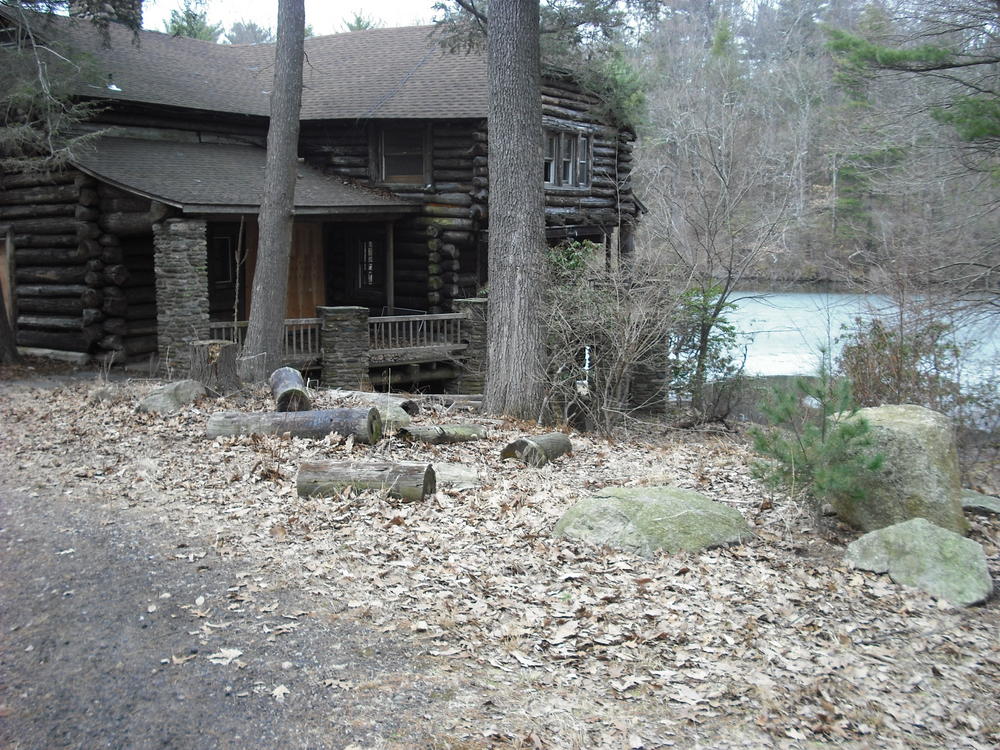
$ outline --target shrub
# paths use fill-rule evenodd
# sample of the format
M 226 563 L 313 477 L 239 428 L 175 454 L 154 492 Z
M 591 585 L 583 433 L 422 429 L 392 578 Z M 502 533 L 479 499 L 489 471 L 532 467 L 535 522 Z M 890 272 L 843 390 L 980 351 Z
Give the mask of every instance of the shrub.
M 754 464 L 754 474 L 773 485 L 784 487 L 794 496 L 803 497 L 818 511 L 820 504 L 835 497 L 858 499 L 863 498 L 868 478 L 882 467 L 882 455 L 869 456 L 865 450 L 872 445 L 869 424 L 862 418 L 857 418 L 858 407 L 853 398 L 849 380 L 833 380 L 825 365 L 816 379 L 798 378 L 793 389 L 776 389 L 761 407 L 771 426 L 768 430 L 756 428 L 752 432 L 755 449 L 771 460 Z

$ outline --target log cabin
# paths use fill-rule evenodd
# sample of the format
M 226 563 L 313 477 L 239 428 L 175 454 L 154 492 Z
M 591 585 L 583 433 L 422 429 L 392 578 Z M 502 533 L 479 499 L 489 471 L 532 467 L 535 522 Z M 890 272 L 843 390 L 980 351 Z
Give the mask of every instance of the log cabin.
M 0 175 L 0 225 L 8 225 L 7 257 L 19 346 L 136 362 L 154 357 L 183 366 L 189 341 L 210 336 L 238 339 L 248 311 L 256 256 L 257 214 L 261 200 L 274 45 L 221 45 L 149 31 L 137 34 L 112 23 L 106 44 L 92 23 L 47 14 L 33 21 L 33 34 L 77 59 L 88 58 L 92 73 L 76 87 L 76 96 L 102 103 L 101 113 L 84 127 L 96 135 L 59 173 Z M 316 327 L 317 307 L 365 307 L 371 316 L 450 314 L 455 300 L 474 296 L 488 283 L 486 254 L 489 220 L 486 56 L 445 51 L 431 26 L 354 31 L 306 39 L 293 242 L 287 301 L 288 329 Z M 565 75 L 548 74 L 542 85 L 546 230 L 550 244 L 572 237 L 628 248 L 640 206 L 631 188 L 633 131 L 608 124 L 597 99 Z M 0 7 L 0 43 L 16 44 L 21 28 L 12 13 Z

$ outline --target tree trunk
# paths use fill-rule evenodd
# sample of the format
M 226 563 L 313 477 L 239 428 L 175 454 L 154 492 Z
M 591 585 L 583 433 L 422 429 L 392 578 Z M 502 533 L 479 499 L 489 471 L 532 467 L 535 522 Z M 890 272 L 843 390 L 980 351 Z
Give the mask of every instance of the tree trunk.
M 304 0 L 279 0 L 275 68 L 271 99 L 271 114 L 268 133 L 264 193 L 259 216 L 258 256 L 251 296 L 251 309 L 242 360 L 249 365 L 241 375 L 244 380 L 257 381 L 281 365 L 284 331 L 283 324 L 286 305 L 288 268 L 292 240 L 294 197 L 297 169 L 297 149 L 302 88 L 304 29 Z
M 489 183 L 491 210 L 489 224 L 489 267 L 490 291 L 488 368 L 484 407 L 489 412 L 536 420 L 542 404 L 544 380 L 544 327 L 540 302 L 544 291 L 545 267 L 542 119 L 540 93 L 539 0 L 513 0 L 490 5 L 488 56 L 490 76 L 489 147 L 490 160 Z
M 375 444 L 382 436 L 382 423 L 377 410 L 373 408 L 363 409 L 339 409 L 299 412 L 274 412 L 260 413 L 220 412 L 210 415 L 205 434 L 209 437 L 255 434 L 281 434 L 288 433 L 296 437 L 320 438 L 335 432 L 342 435 L 354 438 L 356 442 Z
M 2 286 L 0 286 L 0 365 L 6 365 L 15 363 L 18 357 L 14 333 L 8 317 L 6 302 Z
M 539 436 L 523 437 L 507 445 L 501 452 L 501 459 L 517 458 L 523 461 L 529 466 L 537 468 L 542 466 L 557 457 L 572 451 L 572 446 L 568 437 L 562 433 L 555 432 Z
M 412 501 L 422 500 L 436 491 L 436 477 L 432 464 L 420 463 L 359 463 L 336 461 L 317 461 L 300 465 L 296 481 L 298 494 L 303 497 L 336 495 L 349 487 L 357 490 L 370 489 L 385 490 L 389 495 Z
M 289 367 L 283 367 L 272 372 L 269 381 L 272 395 L 276 401 L 275 412 L 288 412 L 307 411 L 312 409 L 312 404 L 301 373 L 296 369 Z
M 239 386 L 236 364 L 238 345 L 232 341 L 217 339 L 191 341 L 190 378 L 201 383 L 208 389 L 221 394 L 233 393 Z

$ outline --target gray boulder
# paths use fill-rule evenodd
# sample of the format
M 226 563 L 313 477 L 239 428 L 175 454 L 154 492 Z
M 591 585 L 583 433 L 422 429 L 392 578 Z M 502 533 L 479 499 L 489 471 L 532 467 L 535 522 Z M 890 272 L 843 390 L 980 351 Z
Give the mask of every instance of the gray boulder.
M 196 380 L 182 380 L 166 384 L 156 389 L 149 394 L 138 404 L 136 411 L 141 412 L 164 413 L 170 414 L 177 411 L 186 405 L 207 394 L 204 386 Z
M 697 550 L 745 541 L 754 535 L 739 511 L 694 492 L 674 487 L 646 487 L 624 488 L 604 488 L 595 495 L 582 500 L 568 510 L 555 526 L 553 534 L 649 556 L 659 551 L 671 553 Z
M 940 528 L 921 517 L 866 534 L 848 546 L 844 559 L 854 567 L 879 573 L 887 573 L 897 583 L 916 587 L 938 598 L 945 599 L 954 604 L 966 606 L 982 602 L 991 595 L 993 586 L 982 547 L 977 543 L 953 532 Z
M 916 405 L 892 405 L 862 409 L 857 414 L 868 421 L 872 428 L 873 447 L 868 449 L 871 453 L 881 453 L 885 459 L 883 469 L 873 477 L 862 499 L 832 498 L 833 509 L 842 520 L 861 530 L 870 531 L 919 517 L 957 533 L 966 533 L 968 525 L 963 513 L 960 497 L 961 490 L 957 452 L 952 424 L 944 415 Z
M 980 493 L 970 489 L 963 489 L 961 493 L 961 500 L 963 508 L 967 511 L 978 514 L 987 515 L 1000 515 L 1000 498 Z

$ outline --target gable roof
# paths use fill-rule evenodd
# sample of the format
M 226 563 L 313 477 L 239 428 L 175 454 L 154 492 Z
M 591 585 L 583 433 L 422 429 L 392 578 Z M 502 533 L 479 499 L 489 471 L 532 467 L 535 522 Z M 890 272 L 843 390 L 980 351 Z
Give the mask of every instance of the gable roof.
M 258 211 L 264 190 L 265 150 L 255 146 L 217 143 L 179 142 L 101 136 L 96 143 L 82 149 L 72 162 L 81 170 L 124 189 L 194 213 L 237 213 Z M 418 210 L 419 206 L 411 202 L 384 196 L 376 192 L 325 175 L 304 163 L 299 163 L 295 192 L 295 214 L 397 214 Z
M 481 53 L 450 53 L 442 48 L 431 25 L 367 30 L 306 39 L 301 120 L 392 118 L 479 118 L 487 115 L 488 83 L 485 59 Z M 151 31 L 140 31 L 137 45 L 131 31 L 117 23 L 109 26 L 110 47 L 104 45 L 100 31 L 89 22 L 50 14 L 33 16 L 42 19 L 36 26 L 42 37 L 59 39 L 92 59 L 96 78 L 77 93 L 87 96 L 201 110 L 264 116 L 268 115 L 275 45 L 224 45 Z M 120 91 L 108 88 L 109 78 Z

